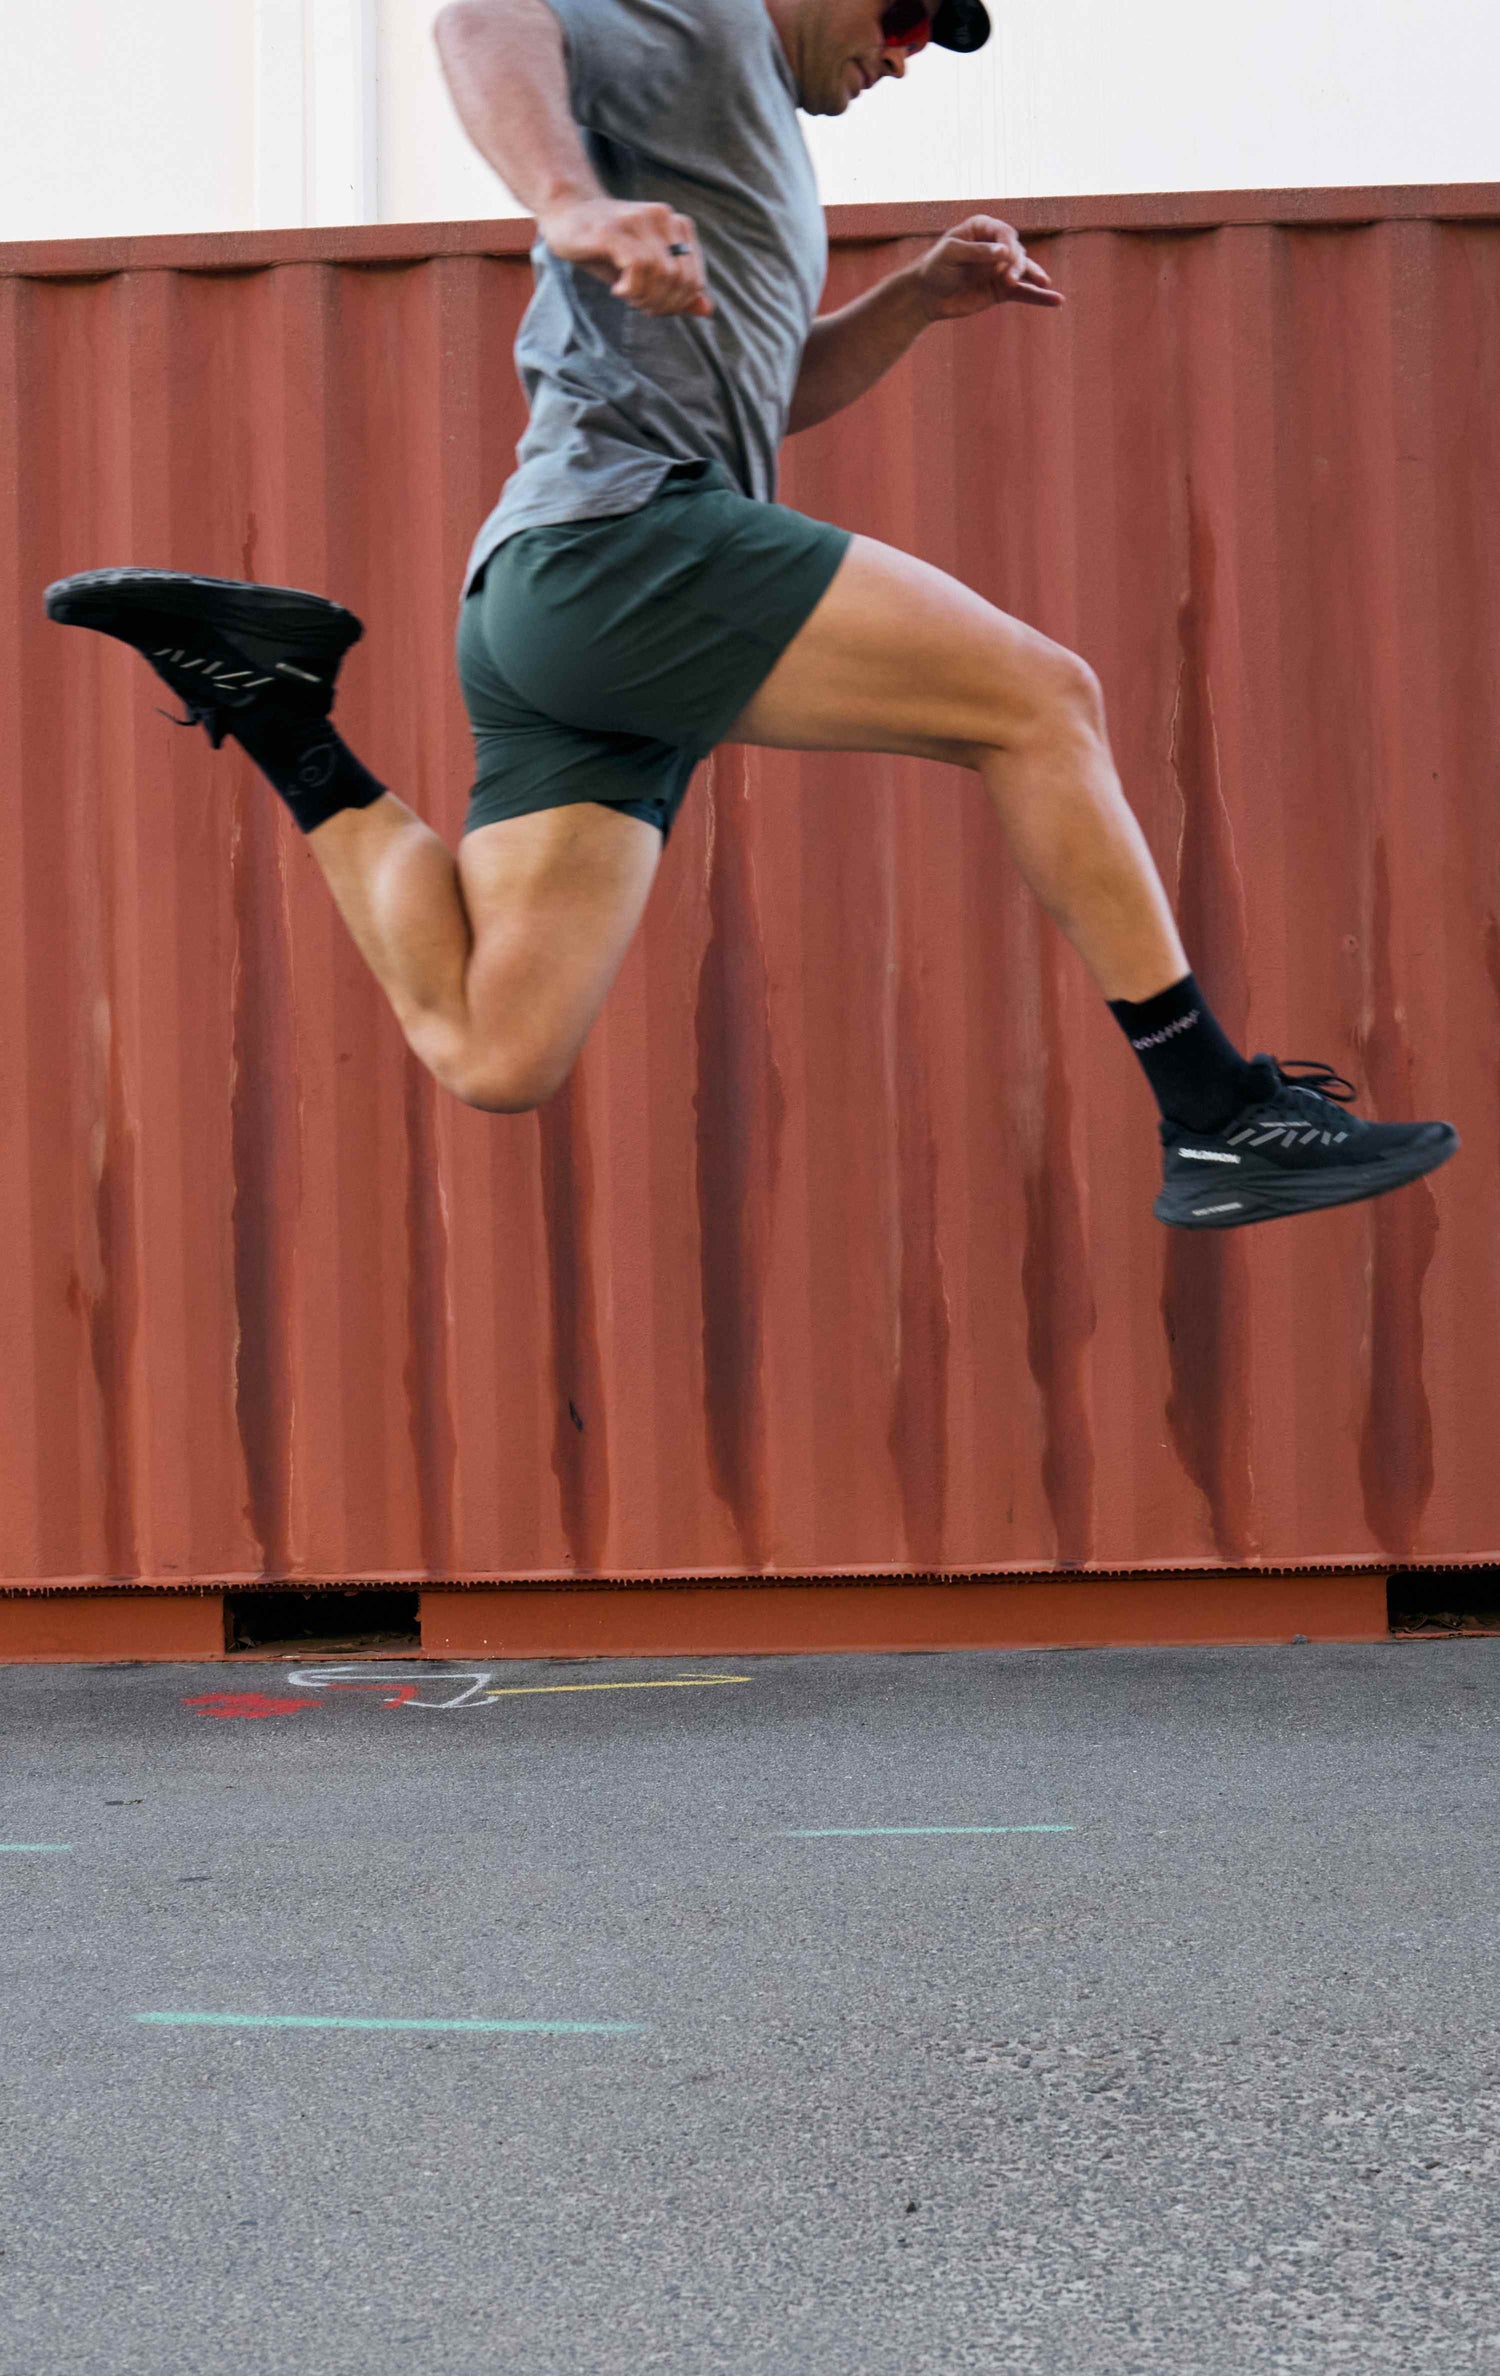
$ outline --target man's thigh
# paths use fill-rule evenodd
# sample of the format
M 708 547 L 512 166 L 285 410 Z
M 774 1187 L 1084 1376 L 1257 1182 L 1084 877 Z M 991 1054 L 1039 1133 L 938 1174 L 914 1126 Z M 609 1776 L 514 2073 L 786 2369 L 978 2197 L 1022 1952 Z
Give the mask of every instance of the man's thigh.
M 494 1050 L 497 1072 L 544 1097 L 562 1083 L 601 1007 L 641 919 L 660 859 L 663 838 L 657 828 L 621 810 L 589 802 L 576 802 L 483 825 L 463 836 L 457 865 L 475 941 L 466 983 L 471 1029 L 477 1044 Z
M 979 752 L 1022 738 L 1034 722 L 1041 694 L 1080 671 L 1080 664 L 1037 631 L 1010 617 L 945 572 L 900 551 L 863 537 L 855 539 L 823 600 L 726 736 L 728 741 L 773 748 L 870 750 L 976 765 Z

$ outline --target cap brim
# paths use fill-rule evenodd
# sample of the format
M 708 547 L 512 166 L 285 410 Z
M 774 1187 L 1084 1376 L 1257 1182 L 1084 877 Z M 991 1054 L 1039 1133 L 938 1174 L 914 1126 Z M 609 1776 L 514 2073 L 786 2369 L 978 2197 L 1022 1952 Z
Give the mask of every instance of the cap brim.
M 992 29 L 990 18 L 982 0 L 943 0 L 933 18 L 930 37 L 934 43 L 955 52 L 969 54 L 981 49 L 989 40 Z

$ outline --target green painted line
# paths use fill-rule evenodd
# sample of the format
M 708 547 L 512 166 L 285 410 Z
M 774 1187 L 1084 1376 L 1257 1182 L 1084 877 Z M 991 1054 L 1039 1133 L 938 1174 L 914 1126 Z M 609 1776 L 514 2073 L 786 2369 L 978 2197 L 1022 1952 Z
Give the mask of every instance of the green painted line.
M 33 1853 L 37 1854 L 68 1853 L 72 1852 L 72 1844 L 53 1844 L 7 1843 L 0 1842 L 0 1853 Z
M 419 2019 L 153 2011 L 136 2014 L 135 2021 L 146 2024 L 199 2026 L 358 2030 L 363 2031 L 485 2032 L 564 2034 L 616 2034 L 641 2030 L 645 2025 L 633 2023 L 551 2021 L 547 2020 Z
M 870 1827 L 789 1831 L 781 1836 L 810 1839 L 827 1838 L 966 1836 L 1037 1833 L 1071 1833 L 1076 1827 L 1065 1824 L 1032 1824 L 1028 1825 L 995 1825 L 896 1827 Z

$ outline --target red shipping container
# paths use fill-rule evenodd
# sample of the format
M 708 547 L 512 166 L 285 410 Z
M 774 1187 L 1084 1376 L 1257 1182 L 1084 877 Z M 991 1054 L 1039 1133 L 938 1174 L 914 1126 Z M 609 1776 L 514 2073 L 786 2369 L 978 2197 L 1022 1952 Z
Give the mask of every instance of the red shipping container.
M 787 500 L 920 553 L 1083 652 L 1103 676 L 1121 765 L 1216 1008 L 1249 1048 L 1326 1059 L 1362 1084 L 1362 1111 L 1455 1118 L 1466 1152 L 1431 1184 L 1289 1227 L 1187 1238 L 1153 1221 L 1158 1159 L 1150 1098 L 1082 969 L 1021 888 L 976 784 L 915 762 L 721 752 L 698 779 L 666 858 L 645 929 L 569 1090 L 539 1116 L 487 1118 L 443 1099 L 408 1055 L 292 828 L 244 761 L 167 727 L 136 656 L 44 621 L 49 579 L 120 560 L 309 585 L 351 604 L 370 631 L 346 667 L 340 723 L 372 765 L 451 839 L 463 822 L 470 750 L 450 652 L 464 553 L 507 472 L 524 416 L 509 351 L 530 281 L 517 225 L 430 226 L 0 248 L 0 629 L 4 658 L 0 1222 L 0 1586 L 276 1579 L 796 1576 L 1417 1562 L 1500 1557 L 1500 1187 L 1500 189 L 1004 202 L 1072 304 L 937 330 L 863 406 L 788 448 Z M 834 210 L 831 303 L 845 300 L 962 209 Z

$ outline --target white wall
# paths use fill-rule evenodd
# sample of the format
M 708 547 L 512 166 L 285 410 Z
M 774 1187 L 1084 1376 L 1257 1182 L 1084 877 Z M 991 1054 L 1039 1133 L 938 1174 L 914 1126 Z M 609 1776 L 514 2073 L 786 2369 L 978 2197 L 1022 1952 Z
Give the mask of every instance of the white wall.
M 928 51 L 915 61 L 906 84 L 874 90 L 839 122 L 812 126 L 813 148 L 830 195 L 863 202 L 893 195 L 945 197 L 1500 180 L 1500 9 L 1495 0 L 1009 0 L 989 0 L 997 32 L 987 49 L 971 60 Z
M 9 0 L 5 0 L 0 85 L 0 240 L 33 239 L 246 224 L 253 218 L 253 165 L 246 98 L 253 72 L 254 7 L 246 0 Z M 224 94 L 215 108 L 207 95 Z
M 997 38 L 973 60 L 927 51 L 902 87 L 889 84 L 810 132 L 827 200 L 943 199 L 1161 189 L 1500 180 L 1500 9 L 1495 0 L 1016 0 L 990 0 Z M 440 82 L 430 36 L 437 0 L 7 0 L 0 108 L 0 240 L 319 222 L 471 218 L 518 211 L 460 134 Z

